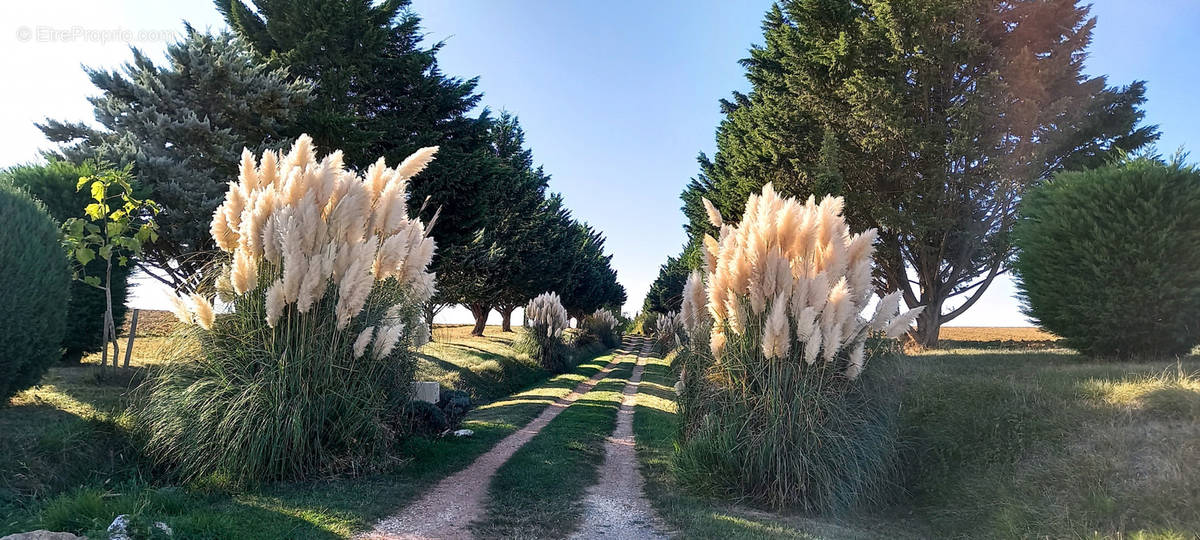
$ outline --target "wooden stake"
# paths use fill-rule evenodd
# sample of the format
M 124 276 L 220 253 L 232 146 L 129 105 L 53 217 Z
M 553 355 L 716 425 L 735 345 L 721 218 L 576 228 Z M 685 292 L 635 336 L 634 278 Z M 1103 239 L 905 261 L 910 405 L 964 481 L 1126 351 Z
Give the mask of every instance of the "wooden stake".
M 134 343 L 136 333 L 136 329 L 138 320 L 139 310 L 135 308 L 131 319 L 124 360 L 124 366 L 128 367 L 130 363 L 131 353 Z

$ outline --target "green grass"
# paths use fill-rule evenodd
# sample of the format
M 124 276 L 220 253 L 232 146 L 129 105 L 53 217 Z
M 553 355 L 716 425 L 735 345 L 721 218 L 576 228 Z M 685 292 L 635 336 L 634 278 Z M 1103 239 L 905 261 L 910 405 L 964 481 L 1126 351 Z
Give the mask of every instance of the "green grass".
M 623 390 L 637 361 L 633 356 L 626 356 L 605 378 L 556 417 L 532 439 L 518 450 L 496 473 L 489 487 L 489 499 L 486 516 L 472 526 L 480 538 L 523 537 L 556 538 L 565 536 L 576 528 L 582 515 L 586 488 L 598 481 L 598 468 L 605 460 L 605 439 L 614 430 Z
M 1200 528 L 1200 361 L 1194 357 L 1179 362 L 1095 363 L 1065 351 L 997 354 L 993 351 L 956 350 L 922 355 L 909 360 L 910 383 L 905 393 L 906 422 L 914 449 L 912 489 L 917 510 L 939 533 L 976 536 L 1028 537 L 1111 536 L 1191 537 Z
M 445 388 L 467 391 L 475 402 L 488 402 L 511 394 L 546 380 L 552 375 L 535 360 L 515 350 L 515 344 L 522 334 L 519 327 L 517 332 L 503 332 L 496 326 L 487 327 L 483 336 L 470 336 L 471 326 L 438 327 L 434 332 L 435 340 L 421 349 L 417 369 L 416 380 L 438 381 Z M 572 363 L 592 357 L 605 349 L 596 343 L 573 350 Z
M 906 359 L 902 408 L 908 448 L 908 500 L 894 508 L 874 509 L 834 520 L 776 513 L 688 495 L 675 485 L 670 471 L 676 426 L 674 418 L 674 376 L 663 359 L 650 359 L 633 423 L 648 496 L 658 512 L 687 538 L 818 537 L 849 538 L 892 537 L 1091 537 L 1190 538 L 1200 530 L 1200 360 L 1193 356 L 1178 362 L 1096 363 L 1066 351 L 1000 351 L 989 349 L 961 349 L 920 354 Z
M 97 538 L 117 514 L 126 513 L 148 522 L 161 520 L 173 527 L 177 538 L 345 538 L 404 506 L 436 481 L 466 466 L 500 440 L 537 416 L 544 408 L 607 365 L 607 357 L 597 358 L 594 352 L 571 372 L 546 380 L 543 384 L 475 409 L 466 418 L 463 426 L 476 432 L 471 438 L 409 439 L 402 449 L 403 460 L 387 473 L 270 486 L 254 491 L 229 491 L 218 478 L 179 487 L 155 476 L 130 439 L 127 420 L 122 416 L 129 380 L 121 379 L 96 380 L 93 367 L 55 367 L 40 386 L 22 394 L 0 413 L 0 488 L 0 535 L 40 528 L 71 531 Z M 155 347 L 153 339 L 139 340 L 140 346 Z M 152 360 L 140 361 L 136 350 L 134 366 L 143 366 Z

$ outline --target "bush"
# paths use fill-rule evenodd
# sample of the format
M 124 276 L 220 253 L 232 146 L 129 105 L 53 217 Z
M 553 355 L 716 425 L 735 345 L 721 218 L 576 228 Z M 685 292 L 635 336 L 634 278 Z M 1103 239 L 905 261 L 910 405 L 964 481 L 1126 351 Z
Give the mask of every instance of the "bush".
M 524 335 L 516 344 L 517 351 L 528 354 L 539 361 L 544 368 L 554 373 L 564 373 L 568 367 L 569 353 L 563 339 L 563 335 L 568 326 L 569 319 L 558 295 L 552 292 L 546 292 L 532 299 L 525 308 L 525 318 Z
M 600 309 L 583 319 L 581 327 L 584 333 L 593 336 L 598 341 L 606 347 L 610 348 L 618 346 L 621 341 L 619 322 L 615 316 L 608 310 Z
M 25 190 L 43 203 L 52 217 L 59 222 L 84 215 L 84 209 L 91 201 L 89 192 L 76 190 L 78 179 L 96 174 L 96 168 L 89 164 L 77 165 L 64 161 L 52 161 L 43 165 L 24 165 L 11 168 L 0 173 L 0 181 L 6 181 Z M 66 326 L 62 346 L 68 359 L 77 360 L 86 354 L 102 349 L 103 317 L 106 305 L 103 290 L 78 281 L 72 281 L 65 321 Z M 126 266 L 114 265 L 112 269 L 112 294 L 114 323 L 118 328 L 122 326 L 127 309 L 128 278 L 133 268 L 132 264 Z M 104 276 L 105 262 L 98 257 L 83 268 L 84 274 L 91 276 Z
M 794 507 L 813 512 L 838 512 L 886 498 L 899 479 L 899 410 L 894 367 L 886 360 L 889 340 L 906 331 L 921 309 L 897 315 L 899 292 L 883 297 L 870 320 L 862 317 L 873 290 L 871 261 L 875 230 L 851 236 L 841 214 L 843 199 L 830 197 L 818 204 L 779 198 L 769 183 L 760 195 L 750 196 L 740 225 L 724 225 L 715 211 L 709 211 L 715 226 L 721 228 L 721 241 L 706 237 L 706 270 L 693 273 L 685 284 L 681 311 L 668 322 L 682 328 L 671 331 L 684 344 L 675 360 L 681 367 L 679 418 L 683 425 L 673 467 L 681 483 L 695 490 L 724 497 L 751 499 L 773 507 Z
M 405 424 L 399 428 L 408 434 L 426 437 L 436 436 L 446 431 L 451 424 L 445 411 L 434 404 L 422 401 L 411 401 L 404 406 L 402 417 L 405 419 Z
M 433 275 L 426 272 L 434 247 L 421 222 L 407 218 L 406 182 L 432 158 L 430 149 L 420 150 L 395 170 L 376 164 L 361 179 L 343 169 L 338 152 L 317 163 L 310 139 L 303 135 L 287 157 L 267 152 L 256 170 L 252 156 L 245 154 L 240 182 L 233 185 L 213 219 L 213 237 L 232 263 L 217 271 L 216 291 L 233 307 L 229 315 L 215 316 L 210 299 L 193 295 L 190 305 L 177 298 L 177 317 L 199 325 L 185 327 L 166 363 L 143 384 L 135 417 L 147 436 L 147 455 L 189 479 L 214 474 L 238 483 L 305 477 L 342 470 L 362 471 L 390 462 L 399 430 L 395 424 L 409 398 L 416 361 L 414 350 L 429 338 L 420 310 L 433 293 Z
M 61 246 L 58 226 L 42 205 L 31 198 L 26 192 L 4 182 L 0 182 L 0 268 L 6 272 L 6 285 L 0 289 L 0 404 L 6 404 L 13 395 L 36 384 L 51 364 L 60 358 L 70 278 L 67 260 Z
M 1185 354 L 1200 341 L 1200 171 L 1179 163 L 1167 164 L 1147 159 L 1137 159 L 1088 171 L 1063 173 L 1026 195 L 1014 234 L 1018 253 L 1014 267 L 1026 314 L 1047 330 L 1063 338 L 1069 346 L 1087 355 L 1126 358 L 1137 356 L 1155 357 Z
M 642 310 L 633 320 L 630 331 L 630 333 L 647 336 L 654 336 L 657 332 L 657 321 L 661 314 L 655 312 Z
M 470 395 L 466 392 L 458 390 L 447 390 L 443 389 L 440 393 L 439 397 L 438 406 L 444 413 L 448 422 L 452 425 L 457 425 L 470 409 L 471 405 L 471 400 Z

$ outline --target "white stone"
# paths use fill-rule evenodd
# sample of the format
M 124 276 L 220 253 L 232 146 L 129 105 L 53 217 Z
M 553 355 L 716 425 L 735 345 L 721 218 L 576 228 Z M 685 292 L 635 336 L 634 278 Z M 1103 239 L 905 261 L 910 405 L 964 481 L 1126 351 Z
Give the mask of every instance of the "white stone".
M 18 533 L 0 537 L 0 540 L 85 540 L 87 539 L 67 532 L 54 532 L 46 530 L 36 530 L 30 532 Z
M 473 430 L 467 429 L 460 429 L 453 432 L 453 435 L 457 437 L 469 437 L 473 435 Z
M 440 386 L 438 382 L 420 381 L 413 383 L 413 401 L 424 401 L 430 403 L 435 404 L 439 401 L 440 393 Z

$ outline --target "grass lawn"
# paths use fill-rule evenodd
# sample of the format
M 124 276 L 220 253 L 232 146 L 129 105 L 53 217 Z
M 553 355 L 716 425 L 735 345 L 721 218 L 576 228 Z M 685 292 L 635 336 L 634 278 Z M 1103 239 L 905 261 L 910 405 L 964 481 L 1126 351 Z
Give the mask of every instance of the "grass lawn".
M 574 371 L 554 378 L 511 350 L 511 338 L 490 328 L 483 338 L 471 337 L 468 330 L 438 328 L 436 337 L 442 341 L 423 348 L 419 378 L 465 390 L 490 404 L 472 410 L 463 425 L 475 431 L 473 438 L 413 439 L 406 443 L 402 460 L 388 473 L 271 486 L 260 490 L 229 492 L 217 482 L 180 486 L 162 483 L 139 454 L 123 412 L 131 382 L 158 359 L 156 352 L 167 338 L 154 336 L 138 337 L 129 371 L 119 377 L 97 378 L 95 355 L 78 366 L 53 367 L 40 386 L 19 394 L 0 414 L 0 508 L 0 535 L 39 528 L 89 534 L 96 538 L 117 514 L 125 513 L 149 520 L 163 520 L 185 538 L 338 538 L 348 536 L 404 505 L 430 484 L 466 465 L 608 363 L 593 349 L 583 351 L 587 357 Z
M 777 513 L 684 495 L 674 485 L 669 470 L 675 432 L 673 386 L 675 378 L 664 359 L 652 359 L 645 372 L 634 425 L 648 495 L 661 515 L 685 537 L 725 538 L 1032 537 L 1193 538 L 1200 530 L 1200 358 L 1144 363 L 1097 363 L 1064 350 L 994 349 L 988 342 L 983 347 L 931 351 L 904 358 L 903 416 L 910 454 L 905 497 L 893 508 L 829 520 Z

